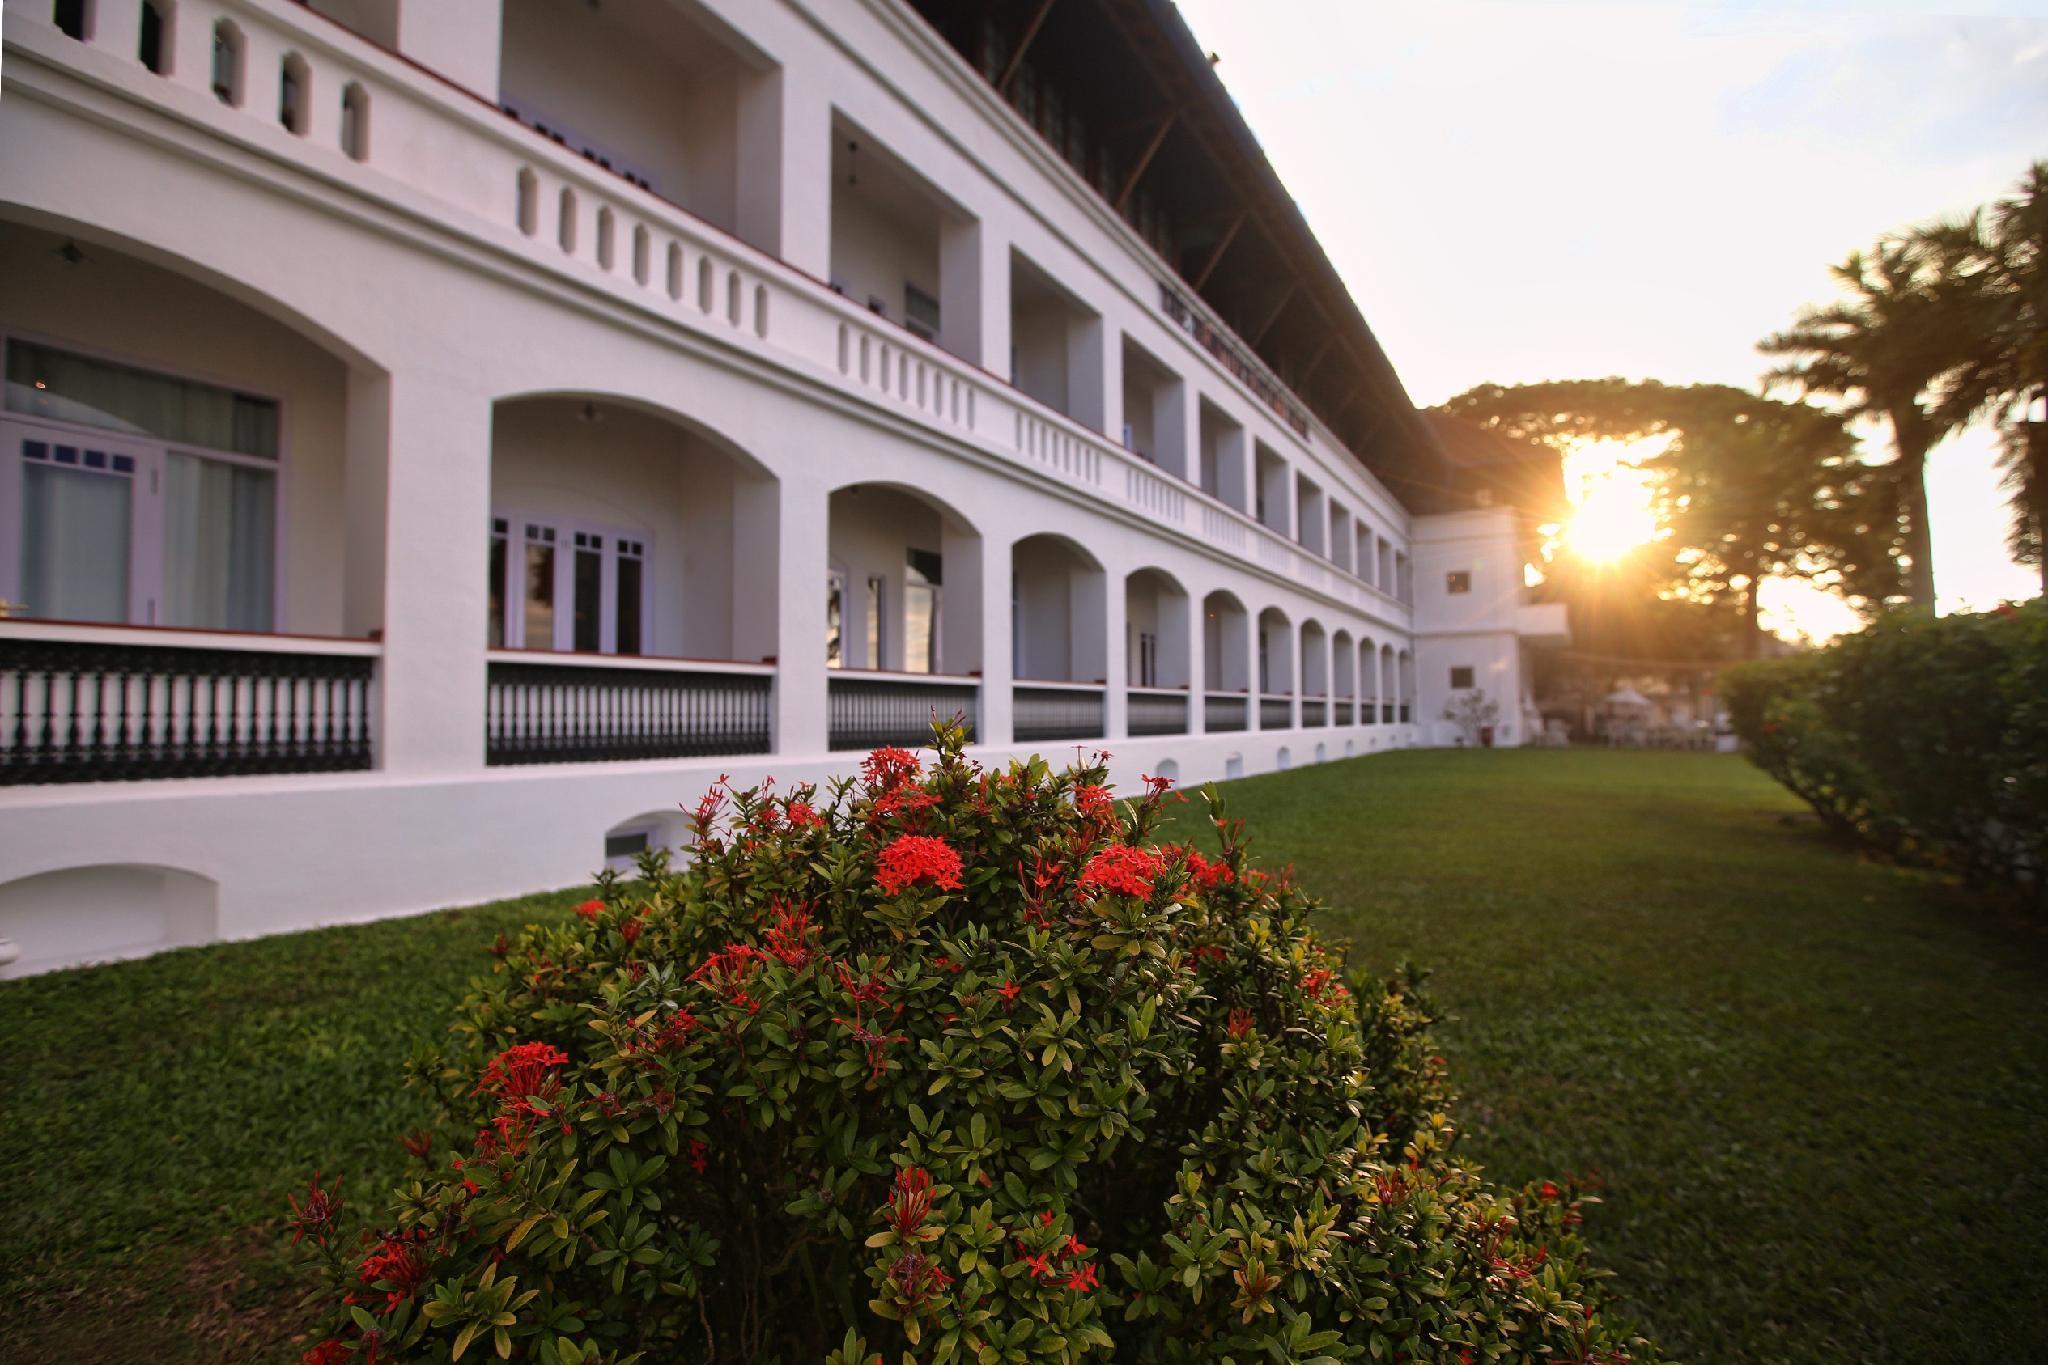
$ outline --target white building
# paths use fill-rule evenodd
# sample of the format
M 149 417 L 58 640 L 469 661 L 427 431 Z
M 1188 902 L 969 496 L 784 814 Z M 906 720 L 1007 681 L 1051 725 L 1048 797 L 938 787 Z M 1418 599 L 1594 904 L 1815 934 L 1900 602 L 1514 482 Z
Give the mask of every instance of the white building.
M 1461 507 L 1442 453 L 1195 44 L 1165 0 L 965 5 L 858 0 L 6 0 L 0 74 L 0 599 L 0 933 L 19 953 L 7 973 L 570 885 L 647 840 L 668 841 L 709 779 L 822 779 L 879 742 L 917 743 L 933 711 L 967 713 L 984 756 L 1105 746 L 1120 781 L 1160 772 L 1187 784 L 1442 740 L 1436 721 L 1459 667 L 1501 699 L 1520 697 L 1523 643 L 1559 627 L 1527 615 L 1509 514 Z

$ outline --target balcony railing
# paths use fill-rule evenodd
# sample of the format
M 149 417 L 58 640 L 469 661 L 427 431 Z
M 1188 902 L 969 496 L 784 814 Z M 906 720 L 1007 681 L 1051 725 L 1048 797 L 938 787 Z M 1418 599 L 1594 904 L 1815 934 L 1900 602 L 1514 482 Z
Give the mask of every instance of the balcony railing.
M 0 785 L 91 782 L 320 772 L 369 768 L 372 761 L 371 683 L 377 647 L 369 643 L 33 623 L 10 623 L 0 641 Z
M 1247 697 L 1244 693 L 1208 692 L 1204 694 L 1204 729 L 1210 733 L 1223 733 L 1246 730 L 1247 712 Z
M 1127 731 L 1135 737 L 1186 734 L 1188 729 L 1188 693 L 1184 690 L 1132 688 L 1127 691 Z
M 507 652 L 493 655 L 488 664 L 486 715 L 486 763 L 492 766 L 619 761 L 754 754 L 770 751 L 771 667 L 579 656 L 572 661 L 539 659 Z
M 1396 709 L 1394 704 L 1390 702 L 1381 703 L 1381 722 L 1387 724 L 1394 724 Z
M 1032 682 L 1019 682 L 1013 689 L 1013 732 L 1016 743 L 1027 744 L 1052 741 L 1102 739 L 1106 733 L 1105 689 L 1099 685 Z
M 913 749 L 931 743 L 933 722 L 962 717 L 970 743 L 975 738 L 980 684 L 975 679 L 948 676 L 835 671 L 828 677 L 828 744 L 833 751 L 870 749 L 891 746 Z
M 1333 725 L 1342 726 L 1348 726 L 1353 724 L 1354 704 L 1351 699 L 1341 699 L 1334 703 Z
M 1260 728 L 1264 730 L 1291 728 L 1293 722 L 1293 711 L 1291 698 L 1284 695 L 1265 694 L 1261 696 L 1259 706 Z
M 1305 727 L 1324 727 L 1327 723 L 1327 712 L 1325 699 L 1320 697 L 1304 698 L 1301 704 L 1301 724 Z
M 1411 724 L 1412 704 L 1405 701 L 1399 704 L 1399 724 Z

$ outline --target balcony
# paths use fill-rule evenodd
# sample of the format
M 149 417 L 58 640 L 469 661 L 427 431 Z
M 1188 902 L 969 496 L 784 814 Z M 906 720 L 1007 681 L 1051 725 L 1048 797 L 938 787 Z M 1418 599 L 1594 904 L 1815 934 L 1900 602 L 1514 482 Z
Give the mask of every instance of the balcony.
M 491 766 L 622 761 L 757 754 L 770 752 L 770 694 L 775 670 L 769 666 L 589 655 L 564 656 L 500 650 L 489 655 L 486 715 L 486 763 Z
M 913 748 L 930 742 L 933 722 L 957 717 L 964 721 L 970 743 L 975 738 L 980 682 L 977 678 L 835 669 L 828 678 L 828 743 L 833 751 L 865 750 L 889 746 Z
M 776 369 L 847 391 L 942 438 L 969 446 L 1222 557 L 1280 574 L 1308 590 L 1405 627 L 1407 610 L 1359 576 L 1340 571 L 1187 478 L 1160 469 L 1087 425 L 1091 408 L 1074 394 L 1031 397 L 1051 379 L 1014 387 L 726 231 L 746 228 L 726 206 L 726 186 L 702 202 L 665 186 L 688 178 L 637 163 L 606 167 L 574 145 L 469 97 L 381 47 L 307 10 L 272 0 L 182 0 L 175 12 L 177 60 L 158 76 L 101 37 L 79 43 L 33 15 L 7 26 L 8 83 L 64 103 L 72 77 L 154 106 L 159 115 L 248 147 L 408 221 L 421 197 L 442 207 L 438 228 L 546 273 L 641 320 L 654 320 Z M 213 91 L 204 37 L 223 21 L 238 33 L 246 84 L 231 101 Z M 287 52 L 308 119 L 280 124 L 274 57 Z M 564 102 L 563 91 L 525 90 L 519 98 Z

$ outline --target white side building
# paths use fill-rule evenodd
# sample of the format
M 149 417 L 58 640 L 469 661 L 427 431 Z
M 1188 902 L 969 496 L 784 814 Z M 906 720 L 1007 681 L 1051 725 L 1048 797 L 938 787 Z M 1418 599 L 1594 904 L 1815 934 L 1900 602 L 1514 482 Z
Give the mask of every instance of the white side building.
M 933 711 L 966 714 L 983 757 L 1106 747 L 1120 782 L 1157 772 L 1190 784 L 1434 741 L 1454 667 L 1519 698 L 1522 643 L 1557 631 L 1522 608 L 1512 519 L 1461 506 L 1451 468 L 1191 38 L 1166 0 L 950 5 L 937 0 L 8 0 L 0 24 L 0 600 L 0 934 L 18 955 L 2 974 L 559 887 L 680 830 L 680 810 L 713 779 L 803 781 L 843 772 L 870 745 L 918 742 Z M 1453 572 L 1486 586 L 1465 603 L 1445 595 Z

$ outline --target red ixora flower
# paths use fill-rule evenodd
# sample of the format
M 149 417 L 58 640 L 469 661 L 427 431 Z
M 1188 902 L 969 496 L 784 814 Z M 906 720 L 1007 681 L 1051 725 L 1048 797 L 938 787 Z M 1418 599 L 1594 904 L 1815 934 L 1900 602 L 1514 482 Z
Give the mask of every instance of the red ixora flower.
M 1153 852 L 1125 845 L 1113 845 L 1096 854 L 1085 867 L 1080 880 L 1081 886 L 1101 892 L 1107 891 L 1148 899 L 1152 893 L 1154 880 L 1160 872 L 1160 861 Z
M 818 828 L 824 826 L 824 820 L 810 802 L 803 800 L 792 800 L 787 804 L 786 815 L 787 822 L 792 829 L 803 829 Z
M 425 1235 L 416 1228 L 414 1237 L 395 1235 L 383 1237 L 375 1248 L 366 1255 L 360 1266 L 360 1280 L 364 1285 L 384 1288 L 386 1296 L 384 1312 L 389 1312 L 432 1280 L 432 1272 L 415 1237 Z
M 317 1343 L 301 1356 L 301 1365 L 342 1365 L 351 1358 L 353 1351 L 348 1344 L 336 1339 L 330 1338 Z
M 893 746 L 873 750 L 862 763 L 862 776 L 871 793 L 888 791 L 917 776 L 921 770 L 920 760 L 908 751 Z
M 902 1241 L 912 1241 L 929 1218 L 933 1208 L 932 1179 L 923 1167 L 912 1166 L 899 1171 L 894 1180 L 886 1204 L 886 1222 Z
M 434 1134 L 428 1130 L 416 1130 L 403 1136 L 400 1140 L 406 1151 L 415 1158 L 423 1159 L 430 1154 L 434 1140 Z
M 522 1101 L 551 1093 L 559 1084 L 554 1074 L 556 1069 L 567 1063 L 569 1057 L 562 1050 L 544 1042 L 528 1042 L 508 1048 L 488 1063 L 474 1093 L 493 1092 L 520 1108 Z
M 914 884 L 953 890 L 961 889 L 962 864 L 958 854 L 940 838 L 917 835 L 905 835 L 898 838 L 883 851 L 878 863 L 876 882 L 885 894 L 893 896 Z
M 340 1176 L 326 1189 L 321 1188 L 319 1171 L 312 1174 L 303 1204 L 296 1196 L 288 1196 L 292 1211 L 293 1246 L 309 1235 L 318 1243 L 324 1244 L 328 1234 L 334 1230 L 343 1202 L 339 1194 Z
M 1114 801 L 1107 787 L 1094 784 L 1085 784 L 1074 788 L 1074 806 L 1080 814 L 1092 820 L 1103 819 L 1113 813 Z
M 605 907 L 602 901 L 597 899 L 590 899 L 576 906 L 573 913 L 587 920 L 595 920 L 603 911 Z

